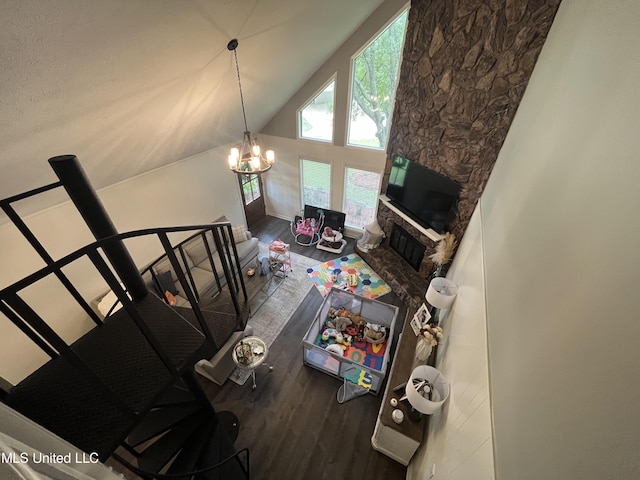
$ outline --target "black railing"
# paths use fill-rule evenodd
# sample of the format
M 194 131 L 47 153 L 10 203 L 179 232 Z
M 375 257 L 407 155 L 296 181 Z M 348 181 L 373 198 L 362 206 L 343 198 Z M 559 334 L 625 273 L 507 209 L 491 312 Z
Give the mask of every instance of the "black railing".
M 216 418 L 215 412 L 195 377 L 193 365 L 205 352 L 212 355 L 221 347 L 212 334 L 212 323 L 219 338 L 245 328 L 248 315 L 248 298 L 230 222 L 221 222 L 199 225 L 145 229 L 119 234 L 74 155 L 51 158 L 49 162 L 60 181 L 24 193 L 0 200 L 0 207 L 45 264 L 43 268 L 0 290 L 0 312 L 51 359 L 14 386 L 0 377 L 0 399 L 84 450 L 99 452 L 100 460 L 105 460 L 120 444 L 126 448 L 126 437 L 177 379 L 184 382 L 200 404 Z M 64 188 L 94 236 L 96 241 L 58 259 L 53 258 L 15 210 L 13 204 L 60 187 Z M 33 297 L 24 290 L 54 276 L 96 326 L 75 341 L 67 342 L 39 313 L 41 305 L 32 306 L 24 299 Z M 197 239 L 202 242 L 211 270 L 211 283 L 219 294 L 227 287 L 236 319 L 225 306 L 222 312 L 201 309 L 209 290 L 202 291 L 193 276 L 185 246 Z M 96 270 L 95 280 L 100 276 L 117 299 L 106 315 L 94 309 L 64 272 L 66 268 L 75 271 L 88 263 Z M 172 309 L 161 302 L 170 303 L 160 287 L 154 266 L 163 258 L 167 260 L 191 309 Z M 159 258 L 141 270 L 136 266 L 124 244 L 125 240 L 144 237 L 157 239 L 165 251 Z M 168 235 L 195 232 L 188 238 L 173 246 Z M 66 324 L 86 319 L 80 314 L 75 318 L 65 318 Z M 52 312 L 58 305 L 47 305 L 46 311 Z M 215 324 L 216 318 L 224 318 L 224 323 Z M 247 469 L 242 468 L 248 479 L 248 450 Z M 110 362 L 113 354 L 119 360 Z
M 80 376 L 88 387 L 120 412 L 132 426 L 138 423 L 172 378 L 184 378 L 192 373 L 193 364 L 203 357 L 203 352 L 217 351 L 218 347 L 203 316 L 199 301 L 179 262 L 176 253 L 180 249 L 169 242 L 168 233 L 198 231 L 189 238 L 211 239 L 217 248 L 208 247 L 209 262 L 214 265 L 219 262 L 223 267 L 223 277 L 236 309 L 235 330 L 243 330 L 246 325 L 245 309 L 240 308 L 239 294 L 248 305 L 247 295 L 229 222 L 210 224 L 137 230 L 98 240 L 48 264 L 44 267 L 0 291 L 0 311 L 54 361 L 63 361 L 70 367 L 69 376 L 73 370 Z M 168 373 L 165 384 L 156 385 L 158 391 L 149 393 L 149 400 L 143 405 L 134 405 L 119 393 L 117 385 L 105 381 L 102 374 L 92 369 L 96 359 L 79 353 L 75 346 L 76 342 L 68 343 L 25 301 L 22 294 L 24 290 L 51 276 L 60 277 L 64 268 L 87 258 L 116 296 L 128 318 L 133 322 Z M 186 328 L 186 321 L 177 313 L 173 313 L 182 333 L 187 332 L 190 346 L 201 345 L 192 351 L 175 354 L 176 345 L 172 345 L 173 337 L 165 335 L 163 341 L 155 337 L 154 328 L 161 319 L 155 318 L 145 318 L 139 309 L 148 299 L 131 299 L 101 253 L 102 249 L 110 243 L 147 236 L 156 236 L 164 248 L 164 254 L 174 268 L 182 289 L 186 295 L 197 321 L 202 341 L 198 340 L 192 327 Z M 14 387 L 3 386 L 5 400 L 20 411 L 20 405 L 12 404 L 15 399 L 13 395 L 14 388 L 20 390 L 23 382 L 30 381 L 29 388 L 33 387 L 33 376 L 39 377 L 37 371 Z M 112 353 L 120 358 L 135 357 L 136 353 L 127 351 L 127 343 L 125 338 L 108 348 L 120 348 Z M 110 316 L 103 320 L 99 319 L 96 327 L 79 340 L 94 334 L 100 339 L 100 332 L 111 320 Z M 127 433 L 123 430 L 115 436 L 120 439 L 109 444 L 114 447 L 123 440 Z M 100 451 L 102 460 L 111 453 L 110 447 Z M 111 315 L 122 323 L 124 313 L 116 312 Z M 130 368 L 136 369 L 135 360 L 131 361 Z M 73 397 L 74 391 L 69 391 L 64 394 Z M 168 305 L 161 310 L 173 310 Z M 56 432 L 54 426 L 44 425 Z M 158 298 L 153 301 L 159 304 L 162 300 Z M 167 348 L 173 352 L 173 357 L 168 353 Z M 96 428 L 94 423 L 86 428 Z
M 208 329 L 201 312 L 193 278 L 188 280 L 175 254 L 175 249 L 185 254 L 181 247 L 188 241 L 198 236 L 202 237 L 213 272 L 212 276 L 219 288 L 223 288 L 215 266 L 214 257 L 216 252 L 221 263 L 225 280 L 237 315 L 241 315 L 242 311 L 238 298 L 240 291 L 246 303 L 247 292 L 241 272 L 240 265 L 229 222 L 220 222 L 211 224 L 145 229 L 124 233 L 98 240 L 71 253 L 56 261 L 48 257 L 48 265 L 7 287 L 0 290 L 0 310 L 39 347 L 52 358 L 63 353 L 70 358 L 73 354 L 66 349 L 67 345 L 57 333 L 31 308 L 20 298 L 20 292 L 51 275 L 55 275 L 78 303 L 91 311 L 91 317 L 99 326 L 103 323 L 99 316 L 82 296 L 78 300 L 75 294 L 77 290 L 63 272 L 64 268 L 81 259 L 88 258 L 116 296 L 118 300 L 132 317 L 147 339 L 153 344 L 153 334 L 149 332 L 140 320 L 134 304 L 103 257 L 100 252 L 105 246 L 128 239 L 156 235 L 164 249 L 164 254 L 169 260 L 197 318 L 203 333 L 207 333 Z M 169 233 L 194 231 L 198 230 L 195 234 L 174 247 L 168 237 Z M 207 234 L 211 234 L 217 250 L 213 253 L 206 238 Z M 157 260 L 141 272 L 150 271 Z

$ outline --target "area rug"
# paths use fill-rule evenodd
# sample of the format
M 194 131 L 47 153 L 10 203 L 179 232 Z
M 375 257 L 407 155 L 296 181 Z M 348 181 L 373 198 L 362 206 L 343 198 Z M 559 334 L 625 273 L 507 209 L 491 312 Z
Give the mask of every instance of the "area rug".
M 309 267 L 314 264 L 317 260 L 291 253 L 291 261 L 292 269 L 286 279 L 274 279 L 269 289 L 269 297 L 249 319 L 248 324 L 254 329 L 254 334 L 264 340 L 267 346 L 271 345 L 285 326 L 313 285 L 306 272 Z M 236 368 L 228 379 L 239 385 L 243 385 L 250 376 L 250 371 Z M 259 246 L 259 255 L 268 256 L 268 245 L 261 242 Z
M 376 298 L 390 292 L 391 290 L 390 286 L 381 278 L 373 270 L 358 254 L 351 254 L 333 260 L 316 265 L 307 269 L 307 273 L 318 290 L 324 297 L 335 286 L 349 291 L 355 294 L 359 295 L 372 299 Z M 346 277 L 350 274 L 356 274 L 357 285 L 349 285 Z

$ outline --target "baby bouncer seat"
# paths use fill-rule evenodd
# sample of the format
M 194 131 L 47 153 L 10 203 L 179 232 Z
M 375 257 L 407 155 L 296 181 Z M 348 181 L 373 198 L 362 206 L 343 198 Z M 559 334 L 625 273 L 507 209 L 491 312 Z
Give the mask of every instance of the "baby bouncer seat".
M 323 230 L 325 214 L 323 209 L 309 205 L 305 205 L 304 209 L 301 216 L 296 215 L 291 223 L 291 231 L 296 243 L 303 246 L 312 246 L 318 243 L 320 239 L 320 232 Z

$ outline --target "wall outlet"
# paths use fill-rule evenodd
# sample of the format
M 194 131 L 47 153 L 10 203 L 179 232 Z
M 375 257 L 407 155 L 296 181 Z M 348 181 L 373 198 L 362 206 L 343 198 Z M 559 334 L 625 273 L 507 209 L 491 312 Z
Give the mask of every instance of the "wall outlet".
M 431 479 L 435 478 L 436 470 L 436 465 L 435 463 L 433 464 L 432 465 L 430 474 L 429 479 Z

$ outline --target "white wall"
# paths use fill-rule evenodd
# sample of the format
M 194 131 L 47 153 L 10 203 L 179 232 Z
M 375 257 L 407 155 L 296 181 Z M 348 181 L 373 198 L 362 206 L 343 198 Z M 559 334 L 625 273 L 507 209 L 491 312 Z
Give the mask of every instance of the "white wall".
M 336 79 L 334 111 L 334 144 L 343 147 L 346 143 L 350 80 L 351 59 L 367 43 L 383 30 L 392 18 L 410 4 L 405 0 L 385 0 L 331 56 L 290 99 L 262 130 L 266 134 L 295 139 L 297 135 L 297 110 L 303 106 L 314 96 L 318 93 L 319 89 L 335 75 Z
M 289 219 L 302 208 L 300 189 L 300 158 L 325 162 L 332 164 L 331 199 L 331 209 L 343 211 L 344 173 L 345 166 L 353 167 L 383 173 L 385 165 L 386 153 L 382 151 L 346 146 L 351 58 L 368 42 L 373 38 L 403 9 L 408 7 L 406 0 L 385 0 L 310 78 L 300 89 L 268 123 L 260 136 L 268 146 L 276 151 L 277 158 L 276 165 L 264 178 L 267 197 L 267 214 Z M 297 139 L 297 110 L 306 104 L 334 74 L 336 79 L 334 111 L 334 144 Z M 346 233 L 351 236 L 357 236 L 362 232 L 348 229 Z
M 640 86 L 640 3 L 634 0 L 563 0 L 482 199 L 491 393 L 495 431 L 496 479 L 623 479 L 640 478 L 640 417 L 637 410 L 640 393 L 640 305 L 637 292 L 640 285 L 639 165 Z
M 432 415 L 429 420 L 429 427 L 425 433 L 425 440 L 410 462 L 407 474 L 408 480 L 421 480 L 429 478 L 435 463 L 435 479 L 460 480 L 487 480 L 495 478 L 494 473 L 491 412 L 488 372 L 482 232 L 481 210 L 477 207 L 472 217 L 447 276 L 458 285 L 458 295 L 443 325 L 445 338 L 439 346 L 436 366 L 451 383 L 451 395 L 441 410 Z
M 244 215 L 236 176 L 228 170 L 226 161 L 227 147 L 220 147 L 100 190 L 98 194 L 117 229 L 121 232 L 157 226 L 172 226 L 207 223 L 224 214 L 234 224 L 244 224 Z M 93 241 L 91 234 L 72 204 L 68 202 L 26 217 L 25 221 L 55 259 L 59 258 Z M 46 281 L 24 293 L 25 299 L 66 341 L 72 342 L 94 325 L 56 281 Z M 48 359 L 4 316 L 0 314 L 0 375 L 14 384 Z M 7 286 L 44 266 L 34 251 L 11 224 L 0 225 L 0 289 Z M 89 302 L 108 289 L 87 260 L 65 272 Z M 126 242 L 131 254 L 137 266 L 143 266 L 162 253 L 160 242 L 146 238 Z M 181 234 L 170 238 L 177 241 L 188 234 Z
M 304 159 L 323 162 L 331 164 L 331 209 L 341 211 L 344 191 L 344 175 L 345 167 L 352 167 L 383 173 L 385 164 L 385 153 L 381 151 L 349 147 L 342 147 L 324 143 L 301 140 L 295 140 L 265 135 L 260 135 L 266 145 L 275 150 L 277 157 L 276 164 L 264 177 L 266 208 L 267 214 L 286 219 L 290 219 L 302 209 L 301 190 L 300 159 Z

